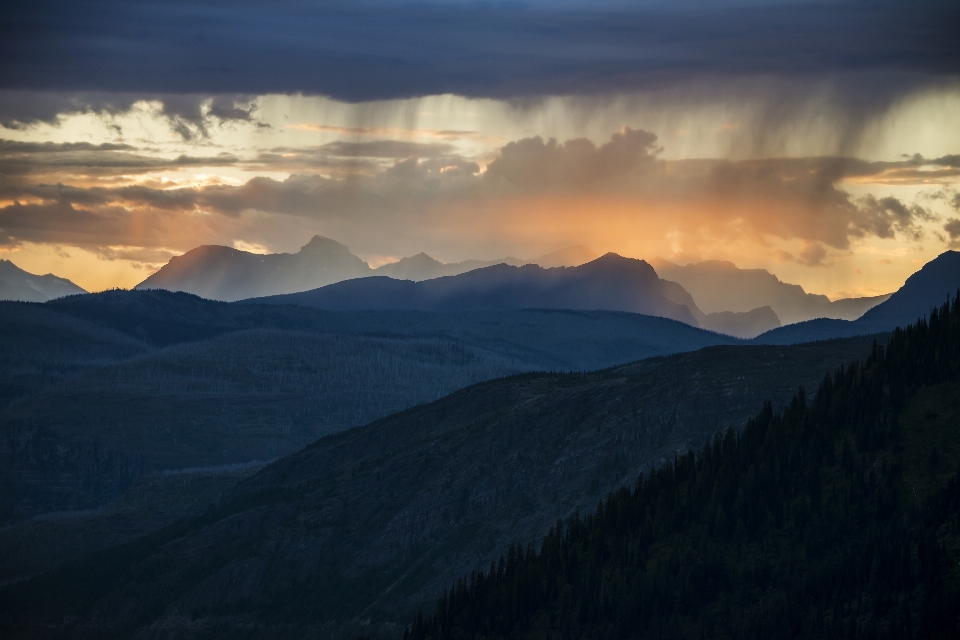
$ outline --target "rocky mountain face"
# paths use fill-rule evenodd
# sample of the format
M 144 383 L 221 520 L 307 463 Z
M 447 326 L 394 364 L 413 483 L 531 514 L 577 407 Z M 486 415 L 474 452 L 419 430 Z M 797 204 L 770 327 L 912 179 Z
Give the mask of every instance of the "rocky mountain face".
M 0 300 L 10 300 L 28 302 L 45 302 L 53 299 L 71 295 L 86 293 L 86 291 L 69 280 L 49 274 L 43 275 L 35 275 L 21 269 L 11 262 L 7 260 L 0 259 Z
M 881 303 L 865 312 L 861 317 L 853 321 L 830 319 L 817 319 L 786 326 L 770 331 L 755 338 L 755 342 L 766 344 L 789 344 L 890 331 L 899 326 L 905 326 L 928 314 L 932 309 L 960 291 L 960 251 L 947 251 L 928 263 L 907 279 L 903 286 Z
M 73 637 L 97 637 L 108 631 L 128 637 L 196 638 L 256 623 L 258 637 L 349 637 L 361 633 L 399 634 L 416 608 L 428 604 L 456 578 L 486 565 L 514 542 L 535 542 L 557 518 L 592 509 L 608 491 L 634 482 L 639 473 L 700 445 L 719 430 L 740 426 L 767 400 L 784 403 L 801 383 L 814 389 L 825 372 L 870 350 L 871 338 L 792 347 L 715 347 L 590 374 L 531 374 L 487 382 L 365 426 L 326 438 L 244 480 L 215 509 L 74 565 L 0 591 L 18 614 L 7 619 L 6 637 L 56 635 L 69 623 Z
M 763 269 L 739 269 L 732 262 L 718 261 L 708 261 L 682 266 L 659 258 L 651 261 L 661 278 L 677 282 L 693 296 L 701 310 L 707 313 L 732 312 L 749 312 L 766 306 L 770 307 L 782 324 L 786 325 L 818 318 L 854 320 L 862 315 L 869 309 L 887 299 L 889 295 L 831 301 L 825 296 L 807 293 L 800 286 L 782 282 L 774 275 Z

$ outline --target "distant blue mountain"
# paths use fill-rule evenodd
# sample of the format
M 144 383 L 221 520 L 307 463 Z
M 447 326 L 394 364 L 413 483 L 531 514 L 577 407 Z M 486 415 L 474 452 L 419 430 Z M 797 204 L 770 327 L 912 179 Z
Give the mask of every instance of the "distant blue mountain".
M 0 300 L 11 300 L 27 302 L 42 302 L 70 295 L 86 293 L 86 291 L 69 280 L 51 274 L 41 275 L 35 275 L 21 269 L 10 261 L 0 259 Z
M 333 284 L 310 291 L 251 299 L 244 302 L 262 304 L 290 304 L 336 311 L 389 310 L 450 311 L 531 309 L 536 308 L 623 311 L 677 320 L 695 327 L 701 326 L 695 316 L 701 315 L 691 297 L 677 285 L 661 280 L 651 266 L 644 261 L 609 253 L 597 259 L 577 267 L 542 268 L 532 264 L 519 267 L 500 264 L 457 275 L 416 282 L 382 277 L 359 278 Z
M 789 325 L 769 331 L 753 339 L 755 344 L 794 344 L 804 342 L 887 332 L 914 322 L 920 317 L 927 315 L 932 308 L 945 302 L 949 296 L 954 295 L 960 290 L 960 251 L 947 251 L 928 263 L 906 281 L 902 287 L 884 302 L 871 309 L 855 321 L 837 320 L 822 318 Z

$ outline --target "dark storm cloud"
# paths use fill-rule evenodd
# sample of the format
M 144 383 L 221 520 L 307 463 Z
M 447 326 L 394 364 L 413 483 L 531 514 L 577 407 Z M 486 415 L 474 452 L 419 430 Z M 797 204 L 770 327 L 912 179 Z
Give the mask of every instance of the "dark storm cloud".
M 452 3 L 251 1 L 21 0 L 5 3 L 0 29 L 0 88 L 69 92 L 128 92 L 136 94 L 247 94 L 303 92 L 353 101 L 451 93 L 474 97 L 508 98 L 632 91 L 685 79 L 743 74 L 810 75 L 892 69 L 911 77 L 960 73 L 959 5 L 954 1 L 888 2 L 757 2 L 591 3 Z M 0 122 L 27 122 L 79 106 L 47 103 L 19 116 L 10 104 Z M 217 117 L 251 118 L 244 108 L 223 104 L 212 110 Z M 176 108 L 171 116 L 202 129 L 190 110 Z M 894 95 L 903 88 L 875 85 L 869 90 Z
M 621 131 L 613 134 L 610 141 L 598 147 L 590 140 L 583 138 L 570 140 L 561 145 L 553 138 L 545 142 L 539 136 L 508 143 L 500 151 L 500 155 L 488 166 L 487 177 L 492 180 L 502 179 L 521 188 L 548 187 L 580 188 L 594 184 L 614 181 L 623 177 L 640 167 L 654 163 L 656 154 L 662 149 L 656 144 L 657 136 L 645 131 L 625 128 Z
M 128 112 L 138 101 L 156 101 L 161 105 L 159 114 L 168 121 L 172 129 L 186 140 L 207 136 L 209 128 L 213 123 L 252 122 L 264 127 L 255 117 L 256 106 L 247 95 L 222 95 L 210 96 L 203 94 L 110 93 L 83 91 L 67 94 L 56 91 L 10 90 L 0 92 L 0 126 L 10 129 L 23 129 L 39 122 L 56 123 L 62 116 L 76 114 L 92 114 L 102 117 L 117 116 Z M 123 133 L 115 124 L 118 133 Z

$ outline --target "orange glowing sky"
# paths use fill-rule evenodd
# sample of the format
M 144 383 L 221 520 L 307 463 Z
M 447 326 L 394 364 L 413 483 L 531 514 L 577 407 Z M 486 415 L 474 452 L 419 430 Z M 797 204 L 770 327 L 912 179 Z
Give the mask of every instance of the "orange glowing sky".
M 258 252 L 295 251 L 315 233 L 334 238 L 374 264 L 424 251 L 443 261 L 511 256 L 528 258 L 574 244 L 640 258 L 663 257 L 679 263 L 722 258 L 743 267 L 766 268 L 784 280 L 835 298 L 893 291 L 923 263 L 960 243 L 960 160 L 960 89 L 951 83 L 905 95 L 882 110 L 852 120 L 820 92 L 770 118 L 774 97 L 760 78 L 751 92 L 733 90 L 706 98 L 687 88 L 595 98 L 546 98 L 523 104 L 446 95 L 356 104 L 299 95 L 267 95 L 243 99 L 249 120 L 228 120 L 209 115 L 197 122 L 172 121 L 157 101 L 143 100 L 118 113 L 73 112 L 53 121 L 0 130 L 0 256 L 33 273 L 55 273 L 91 291 L 136 285 L 171 257 L 201 244 L 221 244 Z

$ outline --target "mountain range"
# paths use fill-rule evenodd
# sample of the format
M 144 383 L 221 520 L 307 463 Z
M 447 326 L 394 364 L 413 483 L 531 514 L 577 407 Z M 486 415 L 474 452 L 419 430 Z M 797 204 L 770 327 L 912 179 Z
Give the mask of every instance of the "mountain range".
M 442 263 L 423 253 L 386 264 L 374 269 L 339 242 L 320 236 L 315 236 L 295 254 L 257 254 L 219 245 L 203 245 L 174 258 L 134 288 L 141 289 L 162 289 L 188 292 L 213 300 L 232 301 L 254 297 L 305 291 L 345 280 L 370 276 L 387 276 L 399 279 L 417 281 L 458 274 L 497 264 L 521 265 L 537 263 L 547 267 L 579 265 L 595 258 L 596 254 L 583 247 L 575 246 L 544 255 L 535 260 L 523 260 L 511 257 L 491 261 L 471 260 L 455 263 Z
M 43 302 L 65 296 L 86 293 L 86 291 L 69 280 L 51 274 L 41 275 L 35 275 L 21 269 L 11 262 L 7 260 L 0 259 L 0 300 L 12 300 L 28 302 Z
M 137 285 L 136 289 L 160 289 L 189 292 L 213 300 L 233 301 L 303 292 L 359 278 L 380 277 L 416 282 L 453 277 L 497 265 L 499 273 L 488 271 L 481 277 L 501 282 L 509 271 L 505 267 L 539 266 L 544 269 L 581 266 L 597 259 L 596 254 L 582 246 L 572 246 L 529 261 L 511 257 L 490 261 L 472 260 L 445 264 L 422 252 L 373 269 L 341 243 L 317 235 L 297 253 L 289 254 L 256 254 L 224 246 L 204 245 L 172 259 L 169 263 Z M 653 313 L 740 338 L 751 338 L 782 325 L 817 318 L 855 319 L 888 296 L 831 301 L 824 296 L 806 293 L 800 286 L 785 283 L 762 269 L 739 269 L 729 262 L 711 261 L 682 266 L 657 258 L 652 264 L 663 283 L 660 287 L 668 301 L 686 307 L 693 321 L 682 311 L 663 312 L 666 306 L 663 300 L 652 300 L 646 305 L 636 305 L 636 296 L 624 290 L 614 299 L 589 294 L 578 299 L 545 299 L 542 291 L 530 291 L 530 300 L 523 300 L 522 286 L 516 282 L 513 302 L 499 301 L 513 308 L 563 304 L 564 308 L 622 310 L 643 307 L 657 310 Z M 407 293 L 422 289 L 381 280 L 329 290 L 320 295 L 329 308 L 344 308 L 361 303 L 368 308 L 426 308 L 440 303 L 404 301 Z M 475 279 L 460 279 L 436 287 L 466 287 L 459 303 L 477 293 Z M 377 303 L 361 301 L 362 296 L 385 297 Z
M 741 313 L 703 314 L 690 295 L 677 283 L 660 279 L 652 267 L 644 261 L 609 253 L 579 266 L 544 268 L 534 264 L 519 266 L 501 264 L 480 268 L 454 276 L 446 276 L 417 282 L 377 276 L 344 281 L 306 292 L 256 298 L 245 302 L 261 304 L 287 304 L 342 311 L 399 309 L 436 311 L 495 310 L 538 308 L 623 311 L 673 319 L 690 325 L 741 337 L 752 337 L 780 324 L 774 313 L 767 307 Z
M 868 310 L 887 299 L 889 294 L 879 296 L 843 299 L 832 301 L 825 296 L 805 292 L 801 286 L 782 282 L 774 275 L 763 269 L 741 269 L 729 261 L 706 261 L 682 266 L 657 257 L 650 262 L 661 278 L 679 283 L 692 295 L 700 309 L 707 313 L 730 312 L 747 312 L 760 307 L 769 306 L 782 324 L 787 325 L 818 318 L 856 320 Z
M 960 251 L 947 251 L 928 263 L 908 278 L 902 287 L 892 294 L 883 302 L 871 308 L 854 321 L 838 319 L 821 318 L 793 324 L 769 331 L 754 338 L 754 342 L 766 344 L 790 344 L 891 331 L 898 326 L 902 327 L 912 323 L 957 293 L 960 288 Z

